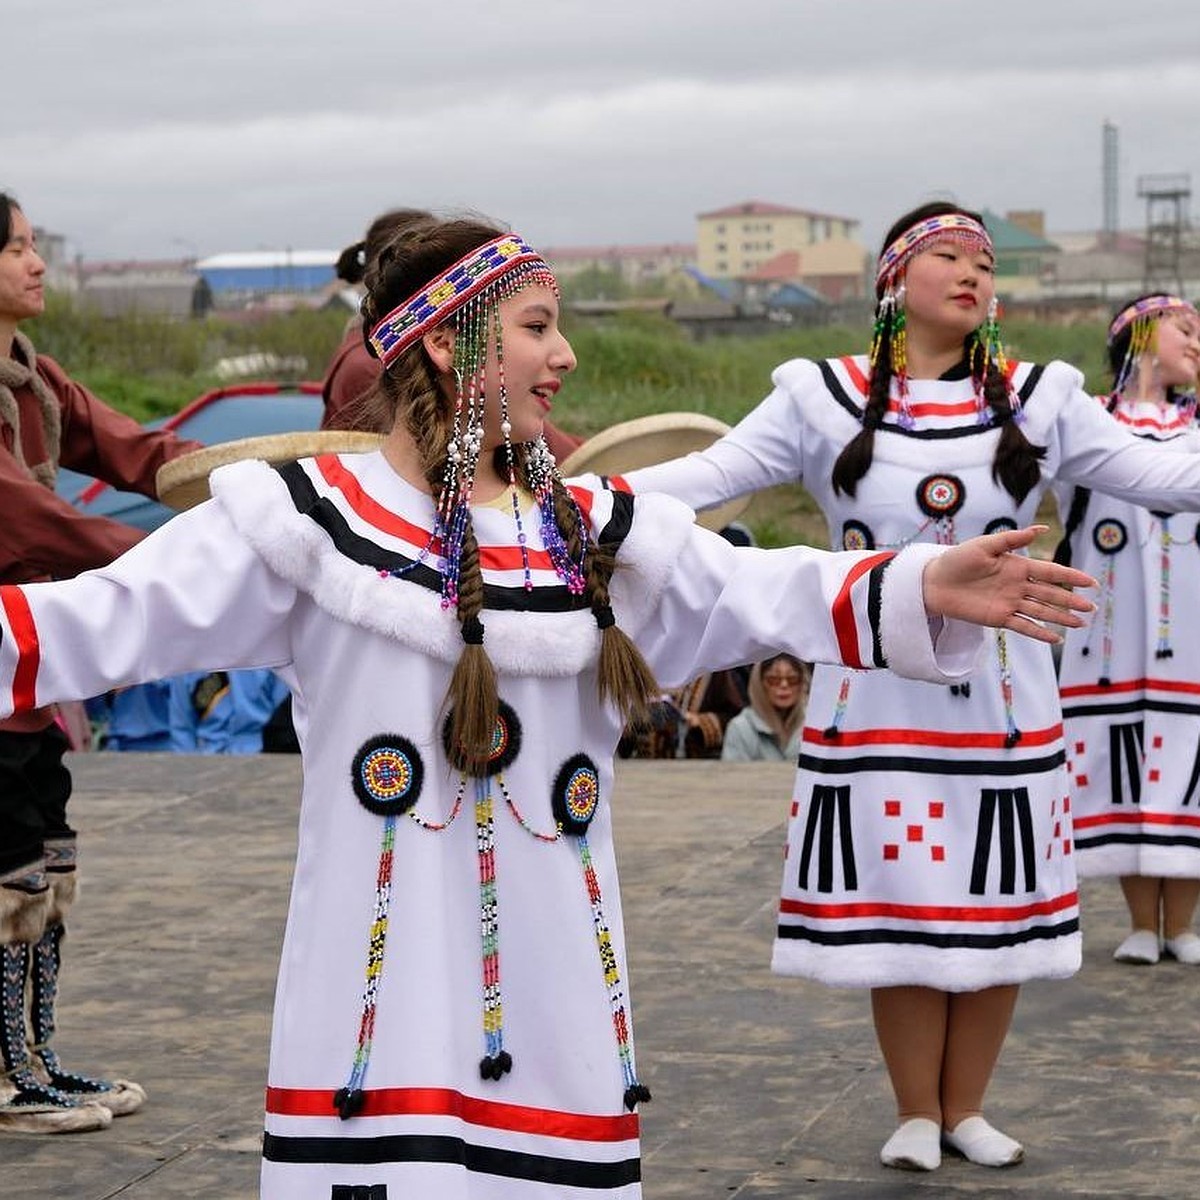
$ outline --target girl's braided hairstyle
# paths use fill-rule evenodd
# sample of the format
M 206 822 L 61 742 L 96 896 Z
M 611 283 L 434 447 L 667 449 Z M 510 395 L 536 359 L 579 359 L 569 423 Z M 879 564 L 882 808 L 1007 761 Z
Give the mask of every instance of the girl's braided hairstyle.
M 553 493 L 554 518 L 575 562 L 583 551 L 586 601 L 602 631 L 597 684 L 601 700 L 612 704 L 628 719 L 641 719 L 657 689 L 652 673 L 635 644 L 614 622 L 608 589 L 616 561 L 613 551 L 597 544 L 581 521 L 578 510 L 561 481 L 555 477 Z M 469 514 L 463 540 L 456 612 L 464 634 L 464 647 L 456 663 L 445 701 L 450 713 L 450 739 L 470 768 L 479 769 L 488 761 L 500 709 L 495 671 L 483 643 L 481 625 L 484 593 L 478 546 Z M 409 221 L 367 262 L 364 280 L 367 291 L 363 304 L 364 336 L 368 335 L 381 318 L 458 260 L 505 231 L 473 218 L 442 219 L 431 217 Z M 419 341 L 381 372 L 375 402 L 385 405 L 389 416 L 384 429 L 400 423 L 416 446 L 431 495 L 437 498 L 443 485 L 453 404 L 453 383 L 440 374 Z M 530 488 L 528 450 L 519 444 L 514 449 L 519 481 Z M 508 469 L 497 459 L 502 477 Z
M 1045 454 L 1045 448 L 1032 446 L 1013 417 L 1012 400 L 1008 381 L 992 360 L 982 381 L 983 395 L 1000 433 L 992 468 L 993 477 L 1020 504 L 1037 483 L 1040 473 L 1038 464 Z M 871 373 L 861 431 L 844 447 L 833 468 L 832 481 L 835 492 L 855 496 L 858 483 L 870 467 L 873 458 L 874 436 L 888 410 L 890 387 L 893 371 L 891 339 L 895 310 L 879 306 L 876 319 L 881 320 L 879 357 Z M 927 203 L 901 217 L 888 231 L 883 244 L 885 249 L 915 224 L 930 217 L 961 213 L 982 223 L 981 215 L 946 202 Z M 964 344 L 964 355 L 970 357 L 977 353 L 977 333 L 972 333 Z M 882 299 L 882 289 L 877 289 L 877 301 Z

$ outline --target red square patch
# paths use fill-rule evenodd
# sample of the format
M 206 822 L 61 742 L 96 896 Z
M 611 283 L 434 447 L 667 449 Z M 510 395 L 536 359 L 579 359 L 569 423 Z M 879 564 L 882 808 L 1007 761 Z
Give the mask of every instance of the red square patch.
M 943 845 L 932 845 L 930 848 L 932 861 L 937 862 L 942 862 L 945 858 L 945 849 Z
M 906 829 L 906 837 L 908 842 L 918 842 L 923 841 L 923 826 L 919 825 L 909 825 Z
M 944 815 L 944 802 L 938 801 L 930 801 L 928 807 L 928 814 L 931 819 L 941 819 Z
M 897 860 L 899 856 L 899 846 L 896 844 L 885 844 L 883 847 L 883 856 L 885 861 Z
M 884 801 L 884 812 L 886 816 L 895 817 L 901 815 L 901 804 L 899 800 L 893 799 L 889 799 Z

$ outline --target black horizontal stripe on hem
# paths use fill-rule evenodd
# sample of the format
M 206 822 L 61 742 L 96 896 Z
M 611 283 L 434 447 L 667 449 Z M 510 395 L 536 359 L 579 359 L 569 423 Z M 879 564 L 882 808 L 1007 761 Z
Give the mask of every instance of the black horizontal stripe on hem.
M 1200 848 L 1200 836 L 1183 834 L 1147 834 L 1136 832 L 1117 832 L 1080 836 L 1077 830 L 1073 835 L 1073 840 L 1076 850 L 1084 850 L 1109 845 L 1144 845 L 1151 846 Z
M 1062 709 L 1064 718 L 1079 718 L 1093 716 L 1126 714 L 1146 711 L 1200 715 L 1200 703 L 1190 703 L 1178 701 L 1162 701 L 1154 699 L 1113 702 L 1103 702 L 1096 704 L 1076 703 Z
M 1079 918 L 1072 918 L 1052 925 L 1038 925 L 1016 931 L 992 934 L 965 933 L 939 933 L 930 931 L 875 928 L 844 930 L 818 930 L 807 926 L 778 924 L 776 937 L 780 940 L 808 941 L 823 946 L 848 946 L 877 944 L 930 946 L 941 949 L 974 949 L 987 950 L 1031 942 L 1051 940 L 1079 932 Z
M 295 1164 L 380 1165 L 407 1163 L 452 1164 L 476 1173 L 556 1185 L 599 1190 L 622 1188 L 641 1180 L 639 1157 L 611 1162 L 586 1162 L 476 1145 L 457 1137 L 436 1135 L 400 1135 L 369 1138 L 287 1137 L 267 1132 L 264 1137 L 263 1158 L 270 1162 Z
M 998 428 L 994 423 L 985 425 L 973 421 L 967 424 L 948 428 L 920 429 L 906 429 L 897 423 L 880 424 L 879 431 L 920 440 L 938 440 L 953 439 L 977 435 Z M 833 368 L 831 360 L 823 359 L 817 363 L 827 389 L 838 404 L 859 422 L 864 418 L 865 406 L 856 402 L 846 391 Z M 1040 380 L 1044 370 L 1043 365 L 1034 365 L 1018 393 L 1021 404 L 1026 404 Z
M 335 504 L 326 497 L 319 497 L 310 479 L 298 463 L 288 463 L 275 468 L 285 481 L 298 511 L 310 519 L 327 533 L 339 553 L 352 561 L 375 570 L 404 572 L 403 579 L 436 593 L 441 594 L 441 575 L 436 569 L 403 554 L 387 550 L 376 543 L 355 533 Z M 484 610 L 543 612 L 565 612 L 587 609 L 588 602 L 585 596 L 573 596 L 562 583 L 526 591 L 523 586 L 507 587 L 484 582 Z
M 897 755 L 869 755 L 841 758 L 826 758 L 802 752 L 798 760 L 798 768 L 824 775 L 856 774 L 866 772 L 888 772 L 985 776 L 1008 776 L 1049 772 L 1065 763 L 1065 751 L 1059 750 L 1052 754 L 1033 758 L 1018 758 L 1011 760 L 985 760 L 917 758 Z M 836 739 L 830 739 L 829 746 L 836 747 Z

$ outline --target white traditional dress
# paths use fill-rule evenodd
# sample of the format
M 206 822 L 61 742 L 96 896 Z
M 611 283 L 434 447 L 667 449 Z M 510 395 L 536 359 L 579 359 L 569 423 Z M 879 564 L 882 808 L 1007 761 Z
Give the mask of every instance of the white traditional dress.
M 814 670 L 793 797 L 773 965 L 779 973 L 806 975 L 836 986 L 921 985 L 956 991 L 1072 974 L 1080 964 L 1079 912 L 1061 718 L 1050 647 L 1002 633 L 993 636 L 992 651 L 967 686 L 944 686 L 818 665 Z M 635 492 L 663 491 L 699 509 L 775 483 L 802 481 L 823 509 L 836 546 L 893 549 L 915 542 L 951 542 L 1032 522 L 1046 481 L 1077 480 L 1165 508 L 1195 507 L 1200 498 L 1200 461 L 1163 455 L 1120 428 L 1081 388 L 1081 375 L 1065 364 L 1015 366 L 1012 382 L 1024 405 L 1024 433 L 1035 446 L 1044 446 L 1043 481 L 1019 506 L 992 475 L 998 428 L 981 422 L 966 365 L 935 381 L 910 381 L 913 428 L 900 425 L 896 399 L 875 437 L 873 462 L 852 496 L 835 494 L 830 481 L 836 458 L 859 431 L 866 399 L 868 364 L 862 356 L 817 362 L 791 360 L 774 371 L 774 391 L 726 436 L 706 451 L 628 474 L 626 482 Z
M 290 684 L 304 767 L 298 853 L 278 981 L 270 1059 L 261 1195 L 272 1200 L 538 1200 L 640 1196 L 638 1119 L 625 1100 L 634 1075 L 620 903 L 608 808 L 621 718 L 596 698 L 599 633 L 591 612 L 559 582 L 540 536 L 536 510 L 525 513 L 531 591 L 510 512 L 484 505 L 473 512 L 485 582 L 485 644 L 497 670 L 503 711 L 486 779 L 465 779 L 444 741 L 443 698 L 463 641 L 455 614 L 441 608 L 430 498 L 401 480 L 378 453 L 304 460 L 274 470 L 259 462 L 236 463 L 213 474 L 214 500 L 178 517 L 109 567 L 66 582 L 0 589 L 0 712 L 199 668 L 272 667 Z M 571 485 L 585 519 L 619 557 L 611 593 L 616 616 L 668 686 L 785 646 L 800 658 L 880 662 L 935 680 L 963 679 L 983 647 L 980 630 L 949 621 L 932 641 L 920 590 L 927 553 L 823 555 L 808 551 L 739 551 L 693 524 L 689 509 L 664 497 L 633 498 L 604 490 L 595 479 Z
M 1195 512 L 1157 512 L 1081 488 L 1060 492 L 1072 563 L 1099 579 L 1098 616 L 1089 628 L 1069 631 L 1062 651 L 1060 684 L 1079 874 L 1200 878 L 1200 633 L 1193 610 L 1200 592 L 1200 519 Z M 1121 399 L 1111 409 L 1114 417 L 1163 456 L 1197 456 L 1200 444 L 1194 405 Z

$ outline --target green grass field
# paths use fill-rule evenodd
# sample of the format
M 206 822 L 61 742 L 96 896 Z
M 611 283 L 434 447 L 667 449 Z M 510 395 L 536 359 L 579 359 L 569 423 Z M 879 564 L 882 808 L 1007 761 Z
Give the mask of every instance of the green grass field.
M 769 392 L 771 369 L 791 357 L 823 357 L 863 351 L 868 331 L 836 326 L 778 332 L 758 337 L 720 337 L 694 342 L 667 319 L 637 314 L 590 322 L 568 315 L 563 322 L 580 364 L 556 402 L 555 419 L 563 428 L 587 437 L 615 423 L 656 412 L 686 410 L 703 412 L 733 425 Z M 335 312 L 301 312 L 250 322 L 212 316 L 201 320 L 177 321 L 148 317 L 103 318 L 76 308 L 61 297 L 52 297 L 46 314 L 28 328 L 39 351 L 51 355 L 106 401 L 140 420 L 171 414 L 202 392 L 220 384 L 213 367 L 222 357 L 259 352 L 305 361 L 304 378 L 319 378 L 342 335 L 346 317 Z M 1082 369 L 1092 390 L 1104 389 L 1102 324 L 1065 326 L 1013 321 L 1004 328 L 1010 355 L 1041 362 L 1060 357 Z M 745 516 L 763 546 L 793 543 L 828 544 L 824 520 L 802 488 L 784 485 L 756 496 Z

